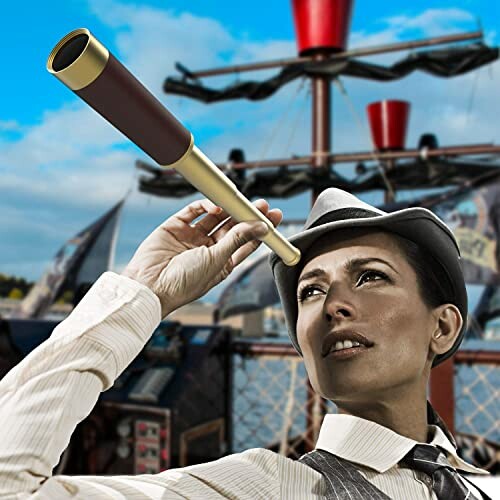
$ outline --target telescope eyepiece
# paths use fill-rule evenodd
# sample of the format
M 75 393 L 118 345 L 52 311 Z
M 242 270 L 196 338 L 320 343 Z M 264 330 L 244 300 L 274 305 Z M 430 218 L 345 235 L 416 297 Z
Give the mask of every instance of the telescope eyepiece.
M 60 40 L 53 49 L 50 54 L 47 61 L 47 70 L 53 74 L 75 92 L 88 86 L 98 78 L 102 73 L 109 59 L 109 51 L 85 28 L 81 28 L 71 32 Z
M 89 36 L 84 33 L 77 35 L 64 43 L 54 56 L 52 63 L 52 67 L 55 72 L 60 71 L 71 65 L 83 52 L 89 41 Z

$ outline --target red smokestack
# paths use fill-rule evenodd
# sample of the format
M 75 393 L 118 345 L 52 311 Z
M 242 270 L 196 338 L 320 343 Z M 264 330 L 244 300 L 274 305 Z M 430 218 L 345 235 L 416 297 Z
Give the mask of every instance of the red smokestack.
M 345 49 L 350 26 L 351 13 L 353 0 L 292 0 L 295 25 L 297 36 L 298 51 L 300 55 L 308 55 L 325 51 L 337 52 Z
M 367 112 L 370 125 L 373 142 L 377 150 L 396 150 L 405 148 L 406 133 L 410 107 L 410 103 L 406 101 L 396 100 L 384 100 L 369 104 L 367 107 Z

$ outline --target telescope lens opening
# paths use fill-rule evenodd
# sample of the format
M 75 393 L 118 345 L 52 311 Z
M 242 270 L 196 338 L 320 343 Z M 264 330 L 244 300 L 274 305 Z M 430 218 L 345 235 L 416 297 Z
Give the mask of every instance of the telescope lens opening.
M 79 34 L 67 41 L 59 50 L 55 56 L 52 63 L 52 67 L 55 72 L 60 71 L 66 68 L 74 62 L 83 52 L 88 43 L 89 37 L 87 34 Z

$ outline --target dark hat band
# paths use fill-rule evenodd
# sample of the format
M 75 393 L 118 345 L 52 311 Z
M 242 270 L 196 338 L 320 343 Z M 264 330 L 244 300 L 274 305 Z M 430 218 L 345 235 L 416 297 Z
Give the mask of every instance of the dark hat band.
M 369 218 L 375 216 L 379 216 L 384 215 L 377 212 L 359 208 L 348 207 L 334 210 L 325 214 L 311 224 L 307 229 L 310 229 L 327 223 L 340 221 L 344 220 L 362 218 Z

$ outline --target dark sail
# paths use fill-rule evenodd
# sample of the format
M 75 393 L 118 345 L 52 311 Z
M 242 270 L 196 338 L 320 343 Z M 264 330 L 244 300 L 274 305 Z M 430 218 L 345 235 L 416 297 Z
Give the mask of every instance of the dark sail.
M 215 316 L 220 320 L 236 315 L 263 309 L 269 306 L 279 303 L 279 296 L 273 280 L 270 267 L 268 263 L 268 254 L 264 254 L 253 262 L 243 270 L 239 272 L 232 282 L 224 289 L 220 296 L 215 309 Z
M 125 200 L 123 199 L 104 215 L 66 242 L 56 254 L 52 263 L 39 280 L 31 289 L 18 308 L 11 313 L 10 318 L 42 318 L 63 290 L 72 290 L 74 294 L 78 294 L 85 290 L 104 272 L 112 267 L 121 211 Z
M 363 172 L 350 179 L 340 175 L 333 169 L 319 176 L 313 169 L 279 167 L 268 170 L 258 169 L 245 176 L 235 174 L 243 172 L 239 170 L 225 172 L 247 198 L 262 197 L 288 198 L 313 189 L 317 191 L 332 187 L 337 187 L 353 193 L 362 193 L 370 190 L 385 189 L 385 184 L 378 167 L 366 162 L 363 165 Z M 432 158 L 425 160 L 400 161 L 397 167 L 386 172 L 386 176 L 394 190 L 419 189 L 445 186 L 457 186 L 491 172 L 496 172 L 499 166 L 493 162 L 474 160 L 452 160 L 444 158 Z M 138 160 L 137 167 L 149 173 L 139 177 L 139 191 L 163 197 L 180 198 L 191 195 L 197 190 L 174 170 L 161 169 Z
M 268 261 L 269 251 L 263 250 L 261 254 L 250 261 L 242 264 L 231 278 L 229 283 L 219 297 L 215 310 L 215 317 L 219 320 L 235 315 L 258 310 L 279 303 L 279 296 L 272 277 L 272 273 Z M 288 237 L 300 231 L 306 221 L 283 221 L 279 227 L 280 231 L 284 236 Z
M 498 48 L 489 47 L 483 44 L 471 44 L 463 46 L 415 52 L 390 66 L 384 66 L 347 58 L 327 60 L 319 62 L 315 61 L 287 66 L 275 76 L 265 81 L 239 81 L 222 89 L 215 89 L 204 86 L 197 80 L 190 78 L 190 72 L 184 69 L 182 77 L 169 77 L 165 80 L 163 88 L 166 93 L 181 95 L 208 103 L 232 99 L 245 98 L 251 100 L 259 100 L 267 98 L 283 86 L 302 76 L 326 76 L 333 79 L 339 76 L 346 76 L 383 81 L 389 81 L 402 78 L 417 70 L 441 77 L 450 77 L 462 74 L 489 63 L 497 59 L 499 54 Z M 181 64 L 177 68 L 184 68 Z

